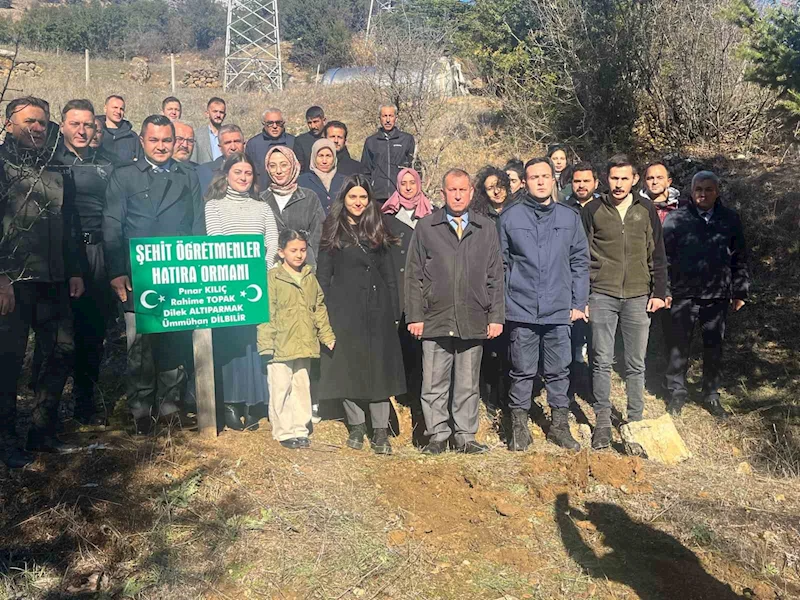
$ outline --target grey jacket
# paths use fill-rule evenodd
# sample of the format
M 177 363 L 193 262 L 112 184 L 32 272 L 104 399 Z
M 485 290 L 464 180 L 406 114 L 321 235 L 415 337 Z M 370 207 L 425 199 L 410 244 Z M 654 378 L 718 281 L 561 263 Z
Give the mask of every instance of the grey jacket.
M 487 217 L 470 211 L 469 220 L 460 241 L 447 219 L 445 209 L 439 209 L 417 223 L 410 245 L 405 270 L 405 310 L 407 323 L 424 322 L 423 337 L 427 339 L 446 337 L 457 337 L 463 339 L 486 339 L 488 323 L 503 324 L 505 320 L 503 268 L 496 225 Z
M 307 254 L 307 263 L 313 267 L 317 265 L 323 223 L 325 219 L 325 214 L 319 198 L 313 191 L 302 187 L 298 187 L 282 211 L 279 207 L 272 191 L 268 189 L 260 194 L 261 200 L 268 202 L 275 217 L 279 233 L 286 228 L 308 232 L 310 247 Z
M 201 165 L 214 160 L 210 137 L 210 131 L 207 123 L 205 123 L 195 131 L 195 144 L 191 160 Z

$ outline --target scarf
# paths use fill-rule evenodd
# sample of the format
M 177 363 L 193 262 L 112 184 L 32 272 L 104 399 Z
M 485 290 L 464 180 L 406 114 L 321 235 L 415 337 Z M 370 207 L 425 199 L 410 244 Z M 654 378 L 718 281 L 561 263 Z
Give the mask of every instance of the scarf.
M 330 192 L 331 182 L 337 171 L 338 161 L 335 146 L 332 141 L 322 138 L 313 143 L 310 159 L 310 170 L 318 176 L 326 190 Z M 333 167 L 328 173 L 324 172 L 317 168 L 316 164 L 317 154 L 324 148 L 329 149 L 333 155 Z
M 271 155 L 277 152 L 281 154 L 288 159 L 291 165 L 291 177 L 287 183 L 280 185 L 273 181 L 272 182 L 269 189 L 273 192 L 291 196 L 298 187 L 297 182 L 300 172 L 300 165 L 293 150 L 285 146 L 273 146 L 267 153 L 265 159 L 265 169 L 266 169 Z
M 393 215 L 397 213 L 401 207 L 405 209 L 414 209 L 414 218 L 420 219 L 432 213 L 432 207 L 430 201 L 422 191 L 421 178 L 419 174 L 416 170 L 409 168 L 400 169 L 397 179 L 397 189 L 399 190 L 403 176 L 408 173 L 412 174 L 416 180 L 418 191 L 416 195 L 411 199 L 407 199 L 400 194 L 399 191 L 395 191 L 389 199 L 383 204 L 382 211 L 384 213 Z

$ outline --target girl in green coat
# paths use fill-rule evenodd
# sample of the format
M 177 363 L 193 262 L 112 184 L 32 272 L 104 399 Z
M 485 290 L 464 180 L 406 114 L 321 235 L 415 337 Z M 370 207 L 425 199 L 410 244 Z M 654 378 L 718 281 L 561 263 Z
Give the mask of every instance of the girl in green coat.
M 279 236 L 279 255 L 283 262 L 268 272 L 268 292 L 270 307 L 270 322 L 258 325 L 258 351 L 266 365 L 270 395 L 269 414 L 273 436 L 284 447 L 294 449 L 310 447 L 307 425 L 312 416 L 309 371 L 311 359 L 320 358 L 320 342 L 333 351 L 335 337 L 329 321 L 322 290 L 310 266 L 305 265 L 308 241 L 305 233 L 286 228 Z

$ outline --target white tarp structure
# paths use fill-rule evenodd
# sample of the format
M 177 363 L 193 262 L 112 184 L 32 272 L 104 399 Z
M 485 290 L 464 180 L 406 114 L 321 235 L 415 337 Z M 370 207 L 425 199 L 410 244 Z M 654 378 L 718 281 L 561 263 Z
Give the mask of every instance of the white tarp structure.
M 468 85 L 462 71 L 461 65 L 457 60 L 446 57 L 441 57 L 432 66 L 426 75 L 415 70 L 394 75 L 403 79 L 403 83 L 416 84 L 423 83 L 432 91 L 444 97 L 450 97 L 468 95 Z M 375 67 L 340 67 L 327 70 L 322 79 L 322 85 L 333 85 L 365 81 L 389 87 L 388 74 L 382 73 Z

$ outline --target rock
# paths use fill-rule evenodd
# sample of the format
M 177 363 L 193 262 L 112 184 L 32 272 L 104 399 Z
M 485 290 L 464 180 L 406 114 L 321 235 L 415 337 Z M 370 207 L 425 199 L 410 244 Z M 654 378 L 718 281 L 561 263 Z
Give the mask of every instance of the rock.
M 493 503 L 493 507 L 496 512 L 500 515 L 506 517 L 515 517 L 521 515 L 522 509 L 518 506 L 502 500 L 498 500 Z
M 676 429 L 670 415 L 666 414 L 656 419 L 648 419 L 636 422 L 627 423 L 620 428 L 620 433 L 624 442 L 632 447 L 637 444 L 645 452 L 642 456 L 654 461 L 672 465 L 692 457 L 691 453 L 686 446 Z
M 736 473 L 742 475 L 752 475 L 753 471 L 751 466 L 748 462 L 744 461 L 738 464 L 736 468 Z

